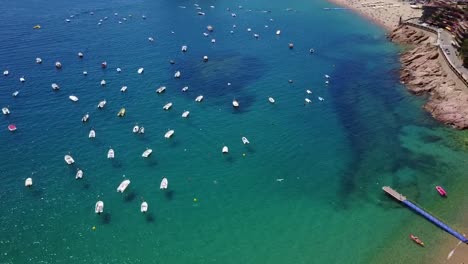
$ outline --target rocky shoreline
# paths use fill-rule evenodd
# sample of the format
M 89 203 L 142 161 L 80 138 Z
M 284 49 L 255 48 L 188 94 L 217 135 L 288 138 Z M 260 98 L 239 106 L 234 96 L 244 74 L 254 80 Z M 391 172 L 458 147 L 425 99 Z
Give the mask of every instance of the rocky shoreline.
M 456 83 L 443 66 L 444 61 L 443 55 L 439 54 L 438 47 L 433 45 L 434 39 L 429 34 L 417 29 L 407 26 L 401 26 L 392 31 L 389 35 L 389 38 L 392 42 L 409 45 L 411 48 L 404 52 L 400 59 L 402 66 L 400 77 L 402 83 L 414 94 L 428 94 L 429 98 L 424 107 L 437 120 L 458 129 L 468 129 L 468 87 Z

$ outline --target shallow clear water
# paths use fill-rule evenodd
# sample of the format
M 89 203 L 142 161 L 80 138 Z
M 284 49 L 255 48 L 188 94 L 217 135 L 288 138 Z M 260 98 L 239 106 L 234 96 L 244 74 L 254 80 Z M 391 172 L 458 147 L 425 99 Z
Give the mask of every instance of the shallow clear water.
M 4 2 L 6 13 L 1 19 L 0 69 L 10 69 L 10 76 L 0 78 L 0 104 L 10 106 L 11 115 L 0 118 L 2 162 L 0 166 L 1 192 L 0 262 L 13 263 L 386 263 L 410 261 L 422 263 L 427 254 L 412 250 L 406 234 L 417 232 L 430 247 L 448 236 L 381 193 L 381 186 L 391 185 L 416 201 L 433 209 L 445 219 L 454 220 L 457 214 L 442 203 L 455 205 L 457 200 L 439 200 L 433 186 L 441 184 L 458 199 L 467 181 L 459 180 L 466 168 L 467 154 L 453 138 L 460 135 L 436 124 L 421 108 L 421 99 L 410 96 L 398 82 L 398 48 L 387 41 L 382 30 L 347 11 L 323 11 L 327 3 L 294 1 L 287 4 L 264 1 L 249 2 L 183 1 L 174 2 L 126 1 L 68 3 L 56 1 L 45 4 L 30 0 L 23 3 Z M 132 181 L 124 195 L 114 191 L 125 176 Z M 106 213 L 98 216 L 93 211 L 96 200 L 104 200 Z M 66 166 L 62 157 L 69 152 L 76 159 L 74 166 Z M 149 213 L 143 216 L 138 209 L 143 198 L 149 203 Z M 161 177 L 168 177 L 170 191 L 159 191 Z M 145 127 L 145 135 L 132 134 L 131 129 L 137 123 Z M 110 146 L 116 151 L 116 160 L 108 160 L 105 155 Z M 24 180 L 31 176 L 35 184 L 31 189 L 24 189 Z M 147 146 L 154 151 L 149 159 L 140 158 Z M 12 134 L 5 129 L 9 123 L 15 123 L 19 130 Z M 209 24 L 215 28 L 208 38 L 201 35 Z M 85 172 L 81 181 L 73 179 L 78 167 Z M 207 16 L 198 16 L 194 3 L 200 4 Z M 122 106 L 128 110 L 124 119 L 115 116 Z M 163 134 L 169 129 L 176 130 L 173 138 L 166 140 Z M 165 94 L 157 95 L 155 89 L 163 85 L 168 86 Z M 79 121 L 87 111 L 91 117 L 86 125 Z M 95 106 L 103 99 L 107 100 L 106 108 L 99 110 Z M 97 130 L 94 141 L 87 138 L 90 128 Z M 49 87 L 55 81 L 62 87 L 56 93 Z M 72 93 L 80 98 L 76 104 L 67 99 Z M 201 104 L 193 101 L 200 93 L 206 97 Z M 237 99 L 242 107 L 233 110 L 232 99 Z M 170 111 L 161 109 L 168 101 L 174 103 Z M 188 120 L 180 117 L 184 110 L 191 111 Z M 61 60 L 63 69 L 55 70 L 54 62 Z M 241 136 L 246 136 L 252 144 L 242 145 Z M 179 50 L 184 43 L 190 47 L 186 54 Z M 177 69 L 183 74 L 179 80 L 172 77 Z M 220 148 L 229 145 L 229 154 L 223 155 Z M 102 61 L 108 61 L 108 69 L 99 68 Z M 128 85 L 127 94 L 119 91 L 122 85 Z M 21 91 L 17 98 L 10 97 L 15 89 Z M 43 59 L 41 66 L 34 63 L 36 56 Z M 139 67 L 145 67 L 144 75 L 136 74 Z M 276 99 L 274 106 L 267 101 L 270 95 Z M 329 85 L 325 84 L 325 73 L 331 76 Z M 105 88 L 98 84 L 103 78 L 108 82 Z M 31 30 L 34 24 L 41 24 L 41 30 Z M 76 56 L 80 50 L 86 55 L 82 60 Z M 22 84 L 17 80 L 24 74 L 26 82 Z M 204 55 L 209 55 L 209 62 L 201 62 Z M 311 104 L 303 105 L 306 97 L 312 100 Z M 288 50 L 289 42 L 294 42 L 294 49 Z M 63 21 L 73 14 L 70 24 Z M 283 30 L 280 36 L 274 35 L 277 29 Z M 189 92 L 180 92 L 188 84 Z M 96 24 L 107 16 L 100 27 Z

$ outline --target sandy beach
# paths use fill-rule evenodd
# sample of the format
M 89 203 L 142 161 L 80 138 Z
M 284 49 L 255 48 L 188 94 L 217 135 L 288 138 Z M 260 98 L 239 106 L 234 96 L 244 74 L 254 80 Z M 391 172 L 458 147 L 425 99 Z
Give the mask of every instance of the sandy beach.
M 360 0 L 331 0 L 329 1 L 342 6 L 347 7 L 355 11 L 381 25 L 388 30 L 392 30 L 398 26 L 399 20 L 400 18 L 405 19 L 416 17 L 420 17 L 422 13 L 422 9 L 415 9 L 411 8 L 408 2 L 404 2 L 396 0 L 358 1 Z

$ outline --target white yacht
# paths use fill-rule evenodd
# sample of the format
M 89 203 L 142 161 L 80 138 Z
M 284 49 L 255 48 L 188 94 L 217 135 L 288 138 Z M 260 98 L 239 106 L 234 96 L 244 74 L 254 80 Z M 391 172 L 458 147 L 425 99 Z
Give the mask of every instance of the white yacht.
M 186 45 L 183 45 L 181 48 L 182 53 L 183 52 L 186 52 L 188 48 Z
M 100 84 L 102 85 L 100 86 L 105 86 L 106 85 L 106 81 L 105 80 L 101 80 Z
M 9 109 L 7 108 L 9 107 L 4 107 L 3 106 L 2 111 L 4 115 L 9 115 L 10 113 Z
M 20 77 L 19 81 L 20 79 L 20 82 L 25 82 L 25 78 L 24 77 Z
M 89 133 L 89 138 L 95 138 L 96 137 L 96 133 L 94 129 L 91 129 Z
M 83 171 L 79 169 L 78 169 L 76 174 L 75 179 L 81 179 L 83 176 Z
M 144 201 L 143 201 L 141 205 L 140 209 L 142 213 L 146 213 L 148 210 L 148 203 Z
M 37 64 L 41 64 L 42 63 L 42 59 L 38 57 L 37 59 L 36 57 L 36 62 Z
M 55 63 L 55 66 L 57 69 L 61 69 L 62 68 L 62 64 L 58 61 Z
M 197 102 L 201 102 L 203 99 L 203 95 L 200 95 L 196 97 L 195 101 Z
M 184 111 L 182 115 L 183 118 L 187 118 L 189 116 L 190 112 L 188 111 Z
M 88 113 L 86 114 L 82 117 L 82 122 L 87 122 L 89 118 L 89 114 Z
M 104 100 L 100 101 L 97 107 L 100 109 L 104 108 L 107 102 L 105 101 L 107 100 Z
M 150 156 L 152 152 L 152 149 L 147 149 L 142 153 L 142 157 L 146 158 Z
M 276 35 L 280 35 L 281 34 L 281 30 L 277 30 L 276 33 Z
M 29 187 L 32 186 L 33 182 L 32 183 L 32 178 L 27 178 L 25 181 L 25 187 Z
M 59 90 L 60 88 L 60 86 L 56 83 L 52 83 L 51 86 L 53 90 Z
M 222 153 L 228 153 L 229 150 L 227 146 L 224 146 L 222 149 Z
M 174 130 L 170 130 L 166 132 L 164 136 L 164 137 L 168 139 L 171 138 L 175 131 Z
M 98 201 L 95 206 L 95 212 L 96 214 L 100 214 L 103 213 L 104 205 L 105 204 L 101 201 Z
M 249 144 L 250 143 L 248 139 L 246 137 L 242 137 L 242 140 L 243 144 Z
M 305 98 L 305 103 L 311 103 L 312 102 L 309 98 Z
M 115 156 L 114 150 L 111 148 L 108 150 L 107 158 L 109 159 L 113 159 Z
M 186 86 L 182 88 L 182 92 L 186 92 L 189 88 L 190 87 Z
M 145 129 L 142 125 L 142 128 L 141 126 L 138 132 L 140 134 L 144 134 L 145 133 Z
M 160 94 L 161 93 L 163 93 L 166 89 L 166 87 L 164 86 L 159 87 L 157 90 L 156 88 L 156 92 Z
M 172 103 L 170 103 L 172 102 L 168 103 L 165 105 L 163 107 L 164 110 L 168 110 L 172 107 Z
M 119 192 L 123 193 L 130 183 L 130 180 L 124 180 L 124 182 L 123 180 L 119 186 L 118 185 L 117 192 Z
M 142 68 L 139 68 L 137 72 L 139 73 L 137 74 L 142 74 L 144 72 L 144 68 L 140 67 Z
M 77 96 L 73 95 L 70 95 L 69 98 L 71 101 L 76 102 L 79 100 Z
M 65 162 L 69 165 L 73 164 L 74 163 L 74 159 L 69 155 L 65 155 L 64 158 Z
M 180 71 L 176 71 L 174 75 L 174 78 L 180 78 L 181 74 L 181 72 Z
M 160 189 L 167 189 L 168 187 L 168 182 L 167 178 L 163 178 L 160 184 Z
M 134 126 L 132 131 L 134 132 L 132 133 L 138 133 L 139 129 L 139 127 L 140 126 L 136 125 Z
M 9 75 L 9 71 L 7 70 L 6 69 L 3 73 L 4 76 L 8 76 Z
M 233 107 L 235 107 L 235 108 L 239 107 L 239 102 L 238 101 L 234 99 L 232 102 Z
M 122 92 L 126 92 L 127 88 L 127 86 L 121 86 L 123 87 L 119 90 Z
M 274 104 L 275 103 L 275 99 L 271 97 L 268 98 L 268 99 L 270 103 Z

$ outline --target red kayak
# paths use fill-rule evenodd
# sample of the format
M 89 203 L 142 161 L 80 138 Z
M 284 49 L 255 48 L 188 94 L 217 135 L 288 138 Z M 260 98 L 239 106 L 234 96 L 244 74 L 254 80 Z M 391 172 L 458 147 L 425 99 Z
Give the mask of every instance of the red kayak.
M 418 237 L 413 235 L 414 234 L 410 234 L 410 239 L 412 240 L 419 245 L 423 247 L 424 247 L 424 242 L 421 241 Z
M 16 131 L 17 128 L 16 127 L 14 124 L 10 124 L 8 127 L 9 131 L 14 132 L 12 131 Z
M 446 197 L 447 195 L 446 191 L 440 186 L 437 186 L 435 187 L 438 192 L 441 196 Z

